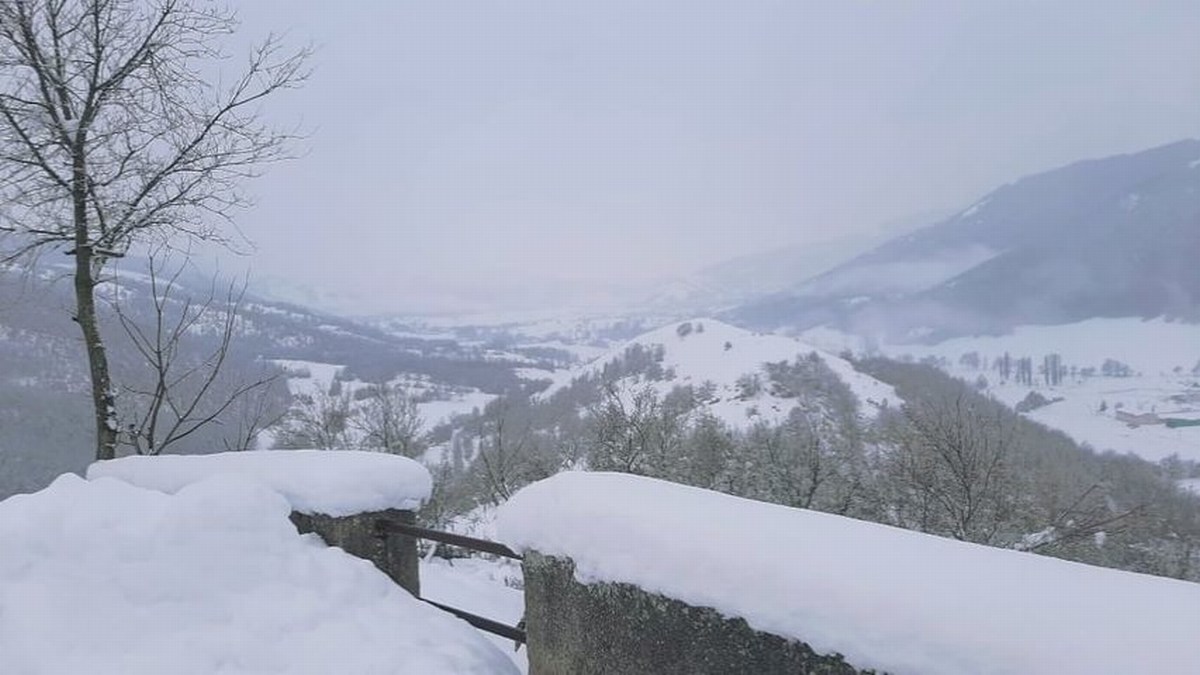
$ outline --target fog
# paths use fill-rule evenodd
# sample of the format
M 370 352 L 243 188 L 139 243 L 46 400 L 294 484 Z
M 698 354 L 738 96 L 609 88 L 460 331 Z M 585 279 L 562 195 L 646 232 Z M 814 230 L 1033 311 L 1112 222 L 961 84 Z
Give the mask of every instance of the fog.
M 959 210 L 1001 183 L 1073 161 L 1140 149 L 1200 134 L 1200 4 L 1193 2 L 768 2 L 762 1 L 442 2 L 256 0 L 239 6 L 243 23 L 234 50 L 272 31 L 317 48 L 308 86 L 269 103 L 269 118 L 307 130 L 299 160 L 271 168 L 253 187 L 259 203 L 237 219 L 254 252 L 232 265 L 250 265 L 263 287 L 349 312 L 492 310 L 616 303 L 654 285 L 739 256 L 875 233 L 882 224 L 924 213 Z

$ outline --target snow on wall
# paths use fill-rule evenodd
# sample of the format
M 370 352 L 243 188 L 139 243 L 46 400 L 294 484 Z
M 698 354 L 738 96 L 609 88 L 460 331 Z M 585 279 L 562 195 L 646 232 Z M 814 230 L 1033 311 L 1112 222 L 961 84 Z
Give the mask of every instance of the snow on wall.
M 642 477 L 603 473 L 564 473 L 524 488 L 499 510 L 499 539 L 516 549 L 572 558 L 580 582 L 621 582 L 745 620 L 756 629 L 800 640 L 822 653 L 840 652 L 855 666 L 900 674 L 1195 673 L 1199 662 L 1194 649 L 1196 626 L 1200 624 L 1200 585 L 1089 566 L 1030 554 L 975 545 L 837 516 L 767 504 Z
M 170 495 L 110 479 L 83 480 L 69 473 L 38 494 L 13 497 L 0 504 L 0 672 L 27 675 L 169 673 L 177 675 L 368 673 L 516 673 L 513 663 L 468 625 L 413 598 L 367 562 L 325 545 L 313 535 L 300 536 L 288 519 L 290 504 L 260 483 L 234 476 L 216 476 L 189 485 Z
M 256 480 L 283 496 L 295 511 L 339 517 L 389 509 L 415 510 L 429 498 L 432 484 L 428 470 L 411 459 L 389 454 L 354 451 L 279 450 L 267 451 L 233 452 L 191 456 L 134 456 L 94 463 L 87 470 L 88 480 L 110 477 L 144 488 L 172 494 L 215 475 L 236 475 Z

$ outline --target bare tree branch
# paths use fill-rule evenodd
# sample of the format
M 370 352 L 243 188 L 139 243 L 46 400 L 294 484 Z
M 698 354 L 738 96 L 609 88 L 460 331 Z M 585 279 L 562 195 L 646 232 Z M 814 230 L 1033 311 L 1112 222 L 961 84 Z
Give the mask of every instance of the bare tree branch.
M 236 335 L 246 284 L 230 283 L 219 303 L 213 287 L 207 296 L 197 303 L 190 297 L 178 299 L 179 278 L 185 268 L 181 264 L 165 281 L 159 276 L 164 261 L 151 256 L 149 269 L 149 321 L 140 321 L 126 310 L 120 286 L 111 304 L 125 335 L 143 359 L 150 381 L 146 387 L 126 386 L 125 391 L 129 398 L 120 440 L 132 447 L 137 454 L 157 455 L 208 427 L 218 424 L 228 410 L 247 399 L 258 400 L 251 409 L 258 411 L 251 428 L 261 429 L 267 391 L 278 381 L 279 373 L 268 372 L 248 379 L 231 376 L 226 366 Z M 188 338 L 215 324 L 216 344 L 210 351 L 199 354 L 189 353 Z M 244 448 L 253 441 L 242 421 L 234 444 Z

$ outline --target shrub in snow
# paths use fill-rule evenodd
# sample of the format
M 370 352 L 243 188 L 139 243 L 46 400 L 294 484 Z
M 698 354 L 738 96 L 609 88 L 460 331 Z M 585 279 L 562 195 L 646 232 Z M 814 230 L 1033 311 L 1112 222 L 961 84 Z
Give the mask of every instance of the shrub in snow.
M 1023 399 L 1014 406 L 1015 412 L 1023 413 L 1032 411 L 1050 404 L 1051 400 L 1042 395 L 1036 391 L 1030 391 Z
M 1130 377 L 1133 373 L 1132 368 L 1128 365 L 1118 360 L 1109 358 L 1104 361 L 1101 367 L 1101 374 L 1107 377 Z

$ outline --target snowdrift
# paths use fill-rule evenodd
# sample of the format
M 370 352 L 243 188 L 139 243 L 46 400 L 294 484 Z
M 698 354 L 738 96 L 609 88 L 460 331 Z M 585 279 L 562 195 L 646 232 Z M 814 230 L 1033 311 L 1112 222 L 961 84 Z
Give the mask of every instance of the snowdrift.
M 220 474 L 192 481 L 169 494 L 98 476 L 90 482 L 67 474 L 41 492 L 0 501 L 0 672 L 31 675 L 69 673 L 170 673 L 178 675 L 300 673 L 516 673 L 510 660 L 465 623 L 414 599 L 370 564 L 324 544 L 314 536 L 300 536 L 287 518 L 294 505 L 251 471 L 246 475 Z
M 87 471 L 87 478 L 113 477 L 136 486 L 168 493 L 175 493 L 188 486 L 214 476 L 234 475 L 252 478 L 284 497 L 294 511 L 338 517 L 388 509 L 412 510 L 420 507 L 429 497 L 432 485 L 430 474 L 421 464 L 410 459 L 390 454 L 356 451 L 297 450 L 232 452 L 190 456 L 173 455 L 153 456 L 133 456 L 92 464 Z

